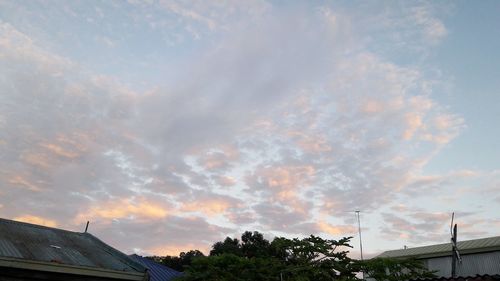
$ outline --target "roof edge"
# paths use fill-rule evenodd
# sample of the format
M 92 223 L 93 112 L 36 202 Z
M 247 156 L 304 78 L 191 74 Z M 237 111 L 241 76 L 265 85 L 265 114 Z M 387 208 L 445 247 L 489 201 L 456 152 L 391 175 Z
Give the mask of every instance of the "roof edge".
M 42 225 L 36 224 L 20 221 L 2 218 L 0 218 L 0 222 L 10 223 L 15 224 L 24 225 L 41 229 L 48 229 L 58 231 L 67 232 L 72 233 L 81 234 L 82 232 L 73 231 L 59 228 L 46 226 Z
M 34 270 L 48 272 L 89 276 L 136 281 L 146 280 L 147 273 L 109 270 L 109 269 L 98 268 L 79 266 L 55 263 L 30 260 L 6 257 L 0 257 L 0 267 L 5 267 L 29 270 Z
M 444 243 L 429 245 L 424 246 L 414 247 L 407 249 L 387 250 L 375 256 L 374 258 L 423 258 L 436 257 L 451 256 L 451 244 L 449 241 L 448 243 Z M 469 247 L 465 249 L 462 249 L 463 243 L 470 242 L 498 239 L 500 238 L 500 236 L 494 236 L 490 237 L 459 241 L 457 247 L 461 254 L 486 253 L 500 250 L 500 244 L 496 243 L 492 245 L 481 246 L 472 248 L 473 247 Z M 423 253 L 409 254 L 405 253 L 405 251 L 410 250 L 427 248 L 436 247 L 441 247 L 444 246 L 449 247 L 449 250 L 445 251 L 439 251 L 435 252 L 429 251 Z
M 380 255 L 375 257 L 376 258 L 393 258 L 400 259 L 409 258 L 422 259 L 431 258 L 444 257 L 451 256 L 451 251 L 445 251 L 440 252 L 431 253 L 423 254 L 407 255 L 395 256 L 391 256 L 387 257 L 383 256 L 381 257 Z M 491 247 L 487 247 L 472 249 L 458 250 L 461 255 L 466 255 L 480 253 L 487 253 L 491 252 L 500 251 L 500 246 L 493 246 Z

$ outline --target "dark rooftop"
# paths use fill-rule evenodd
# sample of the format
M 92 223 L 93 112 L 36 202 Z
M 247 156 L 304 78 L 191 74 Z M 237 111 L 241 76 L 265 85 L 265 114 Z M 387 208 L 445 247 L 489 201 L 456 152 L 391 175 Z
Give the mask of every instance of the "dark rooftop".
M 164 265 L 155 262 L 147 258 L 139 256 L 134 254 L 129 257 L 140 263 L 147 268 L 150 277 L 150 281 L 168 281 L 172 280 L 176 277 L 181 276 L 183 273 L 175 270 Z
M 14 221 L 0 218 L 0 257 L 15 258 L 15 259 L 37 261 L 84 267 L 97 268 L 125 272 L 145 273 L 146 268 L 119 251 L 106 244 L 91 234 L 74 232 L 32 224 Z
M 459 277 L 439 277 L 427 279 L 422 279 L 412 280 L 415 281 L 495 281 L 500 280 L 500 275 L 475 275 L 477 276 Z

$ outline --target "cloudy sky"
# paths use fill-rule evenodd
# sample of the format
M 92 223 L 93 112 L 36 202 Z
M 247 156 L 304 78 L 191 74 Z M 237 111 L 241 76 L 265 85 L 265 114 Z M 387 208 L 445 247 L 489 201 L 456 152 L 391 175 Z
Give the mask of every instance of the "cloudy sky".
M 500 235 L 500 31 L 500 1 L 251 1 L 8 1 L 0 0 L 0 216 L 82 232 L 87 220 L 91 221 L 89 231 L 124 252 L 163 255 L 191 249 L 207 250 L 213 242 L 249 230 L 261 231 L 269 238 L 276 236 L 298 237 L 313 234 L 335 239 L 353 235 L 354 255 L 359 250 L 354 210 L 361 210 L 364 249 L 367 254 L 410 246 L 449 242 L 450 213 L 455 212 L 459 228 L 459 240 Z

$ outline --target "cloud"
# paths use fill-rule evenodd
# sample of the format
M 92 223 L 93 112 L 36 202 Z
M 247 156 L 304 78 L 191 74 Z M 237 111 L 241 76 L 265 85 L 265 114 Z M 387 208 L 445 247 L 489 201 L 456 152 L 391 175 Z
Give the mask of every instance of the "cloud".
M 205 250 L 215 241 L 228 234 L 231 230 L 227 228 L 217 226 L 209 223 L 204 219 L 200 217 L 189 217 L 169 216 L 164 218 L 138 221 L 128 218 L 115 220 L 111 223 L 90 222 L 89 231 L 111 245 L 126 252 L 133 252 L 147 254 L 165 255 L 168 254 L 177 254 L 181 251 L 188 251 L 192 249 L 198 249 Z
M 415 245 L 419 245 L 433 243 L 445 243 L 449 241 L 450 233 L 450 227 L 451 213 L 435 212 L 428 212 L 421 210 L 415 211 L 408 211 L 402 214 L 383 213 L 382 216 L 386 225 L 380 229 L 385 239 L 398 239 Z M 457 212 L 455 218 L 454 222 L 458 224 L 459 234 L 460 240 L 473 239 L 490 235 L 484 226 L 490 222 L 486 220 L 478 218 L 479 213 L 471 212 Z
M 191 212 L 198 213 L 202 215 L 210 217 L 220 215 L 225 215 L 229 212 L 237 209 L 242 206 L 243 202 L 242 201 L 230 196 L 220 195 L 215 193 L 211 193 L 200 191 L 196 191 L 198 192 L 194 192 L 190 199 L 186 199 L 181 205 L 180 212 Z
M 103 219 L 108 220 L 126 218 L 131 218 L 139 220 L 142 219 L 156 219 L 165 217 L 168 215 L 168 211 L 163 206 L 149 202 L 143 199 L 135 200 L 130 199 L 128 200 L 124 199 L 118 200 L 116 199 L 109 202 L 99 202 L 99 206 L 93 206 L 87 211 L 78 215 L 76 219 L 80 224 L 88 219 L 96 220 L 97 219 Z
M 489 173 L 484 174 L 477 171 L 471 170 L 459 170 L 457 171 L 451 171 L 447 174 L 433 175 L 415 175 L 411 177 L 407 184 L 402 191 L 402 194 L 405 194 L 409 196 L 415 196 L 417 195 L 424 196 L 428 195 L 435 196 L 437 191 L 446 191 L 450 188 L 454 188 L 458 183 L 462 182 L 466 182 L 468 180 L 476 179 L 481 176 L 484 176 Z
M 218 185 L 226 187 L 234 186 L 236 183 L 237 182 L 236 179 L 230 176 L 219 176 L 214 180 L 216 181 Z
M 57 227 L 57 222 L 53 220 L 44 218 L 38 216 L 28 215 L 23 215 L 21 216 L 15 217 L 14 220 L 15 220 L 28 223 L 36 224 L 51 227 Z
M 349 233 L 354 233 L 356 232 L 356 228 L 354 226 L 350 225 L 345 225 L 335 226 L 327 223 L 327 222 L 322 221 L 318 223 L 318 227 L 320 228 L 322 232 L 327 233 L 331 235 L 337 236 L 340 235 L 345 235 Z
M 447 35 L 447 30 L 443 22 L 438 19 L 432 15 L 431 6 L 429 5 L 418 6 L 413 8 L 413 18 L 416 24 L 423 26 L 423 34 L 430 42 L 434 43 L 442 38 Z
M 396 236 L 410 242 L 417 243 L 421 243 L 425 241 L 435 242 L 446 241 L 446 231 L 444 231 L 445 222 L 449 220 L 449 215 L 444 213 L 417 213 L 412 215 L 412 220 L 408 220 L 404 218 L 388 213 L 382 215 L 386 223 L 388 223 L 387 227 L 382 229 L 383 233 L 388 237 Z
M 161 254 L 170 253 L 195 247 L 204 248 L 227 235 L 252 228 L 288 235 L 324 234 L 334 236 L 353 233 L 353 228 L 345 213 L 357 209 L 378 210 L 391 203 L 403 192 L 412 196 L 439 189 L 455 178 L 473 177 L 474 171 L 434 175 L 423 174 L 422 170 L 431 158 L 461 132 L 465 121 L 433 100 L 432 91 L 437 86 L 419 66 L 400 65 L 368 47 L 362 37 L 366 30 L 357 26 L 357 16 L 342 10 L 293 6 L 275 10 L 270 3 L 192 2 L 160 2 L 164 10 L 142 3 L 129 3 L 136 13 L 132 15 L 119 3 L 116 12 L 120 15 L 129 15 L 135 25 L 124 27 L 107 19 L 106 9 L 91 16 L 106 29 L 128 38 L 103 37 L 95 31 L 92 38 L 109 38 L 117 54 L 109 54 L 110 63 L 122 54 L 136 63 L 159 67 L 162 84 L 145 87 L 129 87 L 128 73 L 151 82 L 143 67 L 101 70 L 94 61 L 82 62 L 78 53 L 99 56 L 94 49 L 67 52 L 50 46 L 52 32 L 44 25 L 40 25 L 47 37 L 35 37 L 33 31 L 20 24 L 1 23 L 0 28 L 0 100 L 0 145 L 3 152 L 0 168 L 2 215 L 13 218 L 30 213 L 53 220 L 61 227 L 78 230 L 87 219 L 91 221 L 91 232 L 123 250 Z M 188 40 L 189 48 L 175 55 L 182 63 L 165 63 L 171 55 L 157 39 L 168 39 L 176 33 L 199 36 L 200 46 Z M 384 213 L 384 220 L 401 230 L 402 236 L 418 226 L 436 233 L 437 224 L 425 223 L 426 216 L 415 214 L 410 220 Z M 426 32 L 436 39 L 443 37 L 430 10 L 414 10 L 416 18 L 408 29 L 417 33 Z M 123 51 L 123 45 L 136 37 L 148 43 L 137 57 Z M 162 58 L 157 63 L 143 57 L 156 45 L 152 57 Z M 417 233 L 416 241 L 438 238 Z M 392 29 L 383 20 L 373 28 Z M 164 27 L 173 33 L 169 35 L 155 33 Z M 404 12 L 395 22 L 405 21 Z M 166 77 L 175 72 L 175 79 Z M 108 71 L 116 76 L 102 75 Z

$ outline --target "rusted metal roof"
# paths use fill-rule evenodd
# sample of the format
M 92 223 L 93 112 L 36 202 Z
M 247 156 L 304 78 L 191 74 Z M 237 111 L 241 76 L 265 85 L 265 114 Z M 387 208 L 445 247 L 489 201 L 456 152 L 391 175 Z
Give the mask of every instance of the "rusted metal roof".
M 108 245 L 89 233 L 81 233 L 68 231 L 60 229 L 14 221 L 0 218 L 0 257 L 17 258 L 15 259 L 48 262 L 69 265 L 98 268 L 124 272 L 144 273 L 147 269 L 142 265 L 134 261 L 124 254 Z
M 414 257 L 421 258 L 442 256 L 446 256 L 451 255 L 452 248 L 451 243 L 443 243 L 445 244 L 440 244 L 418 247 L 396 250 L 392 250 L 384 252 L 376 257 L 392 257 L 396 258 L 405 257 Z M 461 254 L 465 254 L 500 250 L 500 236 L 494 236 L 496 237 L 491 237 L 479 239 L 460 241 L 456 244 Z

